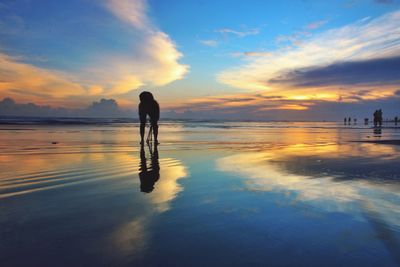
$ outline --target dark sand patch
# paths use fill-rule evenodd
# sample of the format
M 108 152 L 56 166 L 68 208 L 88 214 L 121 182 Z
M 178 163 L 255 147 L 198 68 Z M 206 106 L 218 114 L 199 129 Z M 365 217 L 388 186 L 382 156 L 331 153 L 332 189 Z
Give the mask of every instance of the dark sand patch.
M 353 142 L 369 143 L 383 144 L 394 145 L 400 145 L 400 140 L 365 140 L 361 141 L 355 141 Z

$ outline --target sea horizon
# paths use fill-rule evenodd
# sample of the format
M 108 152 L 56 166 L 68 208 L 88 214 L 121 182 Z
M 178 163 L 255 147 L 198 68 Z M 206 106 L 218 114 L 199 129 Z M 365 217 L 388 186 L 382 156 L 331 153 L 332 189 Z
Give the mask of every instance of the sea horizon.
M 63 122 L 67 123 L 80 122 L 94 123 L 98 122 L 111 123 L 125 123 L 123 122 L 138 123 L 140 118 L 132 117 L 80 117 L 72 116 L 70 117 L 58 116 L 2 116 L 0 115 L 0 124 L 25 123 L 45 123 L 47 122 L 52 123 L 56 123 L 58 122 L 62 124 Z M 335 119 L 327 120 L 276 120 L 264 119 L 266 120 L 258 119 L 243 119 L 239 118 L 235 119 L 229 118 L 230 119 L 220 118 L 211 119 L 195 118 L 163 118 L 159 123 L 168 122 L 173 122 L 177 121 L 188 122 L 221 122 L 219 123 L 228 122 L 296 122 L 315 122 L 342 123 L 343 125 L 343 120 L 333 120 Z M 345 124 L 349 126 L 354 125 L 365 125 L 364 121 L 360 119 L 358 122 L 347 124 Z M 373 125 L 373 123 L 369 117 L 369 121 L 367 125 Z M 395 120 L 387 120 L 386 123 L 393 123 Z

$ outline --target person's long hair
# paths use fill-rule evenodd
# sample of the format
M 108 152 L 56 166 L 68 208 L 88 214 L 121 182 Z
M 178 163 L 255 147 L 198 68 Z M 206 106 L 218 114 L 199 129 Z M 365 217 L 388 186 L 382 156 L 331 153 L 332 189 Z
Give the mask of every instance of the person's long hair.
M 152 93 L 151 93 L 147 91 L 143 91 L 139 96 L 140 100 L 140 102 L 145 103 L 149 103 L 154 101 L 154 97 L 153 97 Z

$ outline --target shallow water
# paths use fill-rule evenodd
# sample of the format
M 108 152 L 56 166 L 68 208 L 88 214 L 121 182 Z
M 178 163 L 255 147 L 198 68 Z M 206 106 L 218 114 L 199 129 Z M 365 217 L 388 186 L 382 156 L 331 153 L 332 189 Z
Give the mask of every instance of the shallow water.
M 384 127 L 380 133 L 366 126 L 345 126 L 332 123 L 264 123 L 166 122 L 160 128 L 161 144 L 157 149 L 138 146 L 137 126 L 130 123 L 117 123 L 110 125 L 0 125 L 0 266 L 256 266 L 400 266 L 400 146 L 355 142 L 360 141 L 400 139 L 400 128 Z

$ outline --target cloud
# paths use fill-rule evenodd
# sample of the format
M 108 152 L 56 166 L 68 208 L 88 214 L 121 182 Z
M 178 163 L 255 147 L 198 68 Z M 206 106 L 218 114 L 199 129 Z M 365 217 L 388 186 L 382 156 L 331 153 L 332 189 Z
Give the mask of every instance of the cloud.
M 273 54 L 269 52 L 262 52 L 258 51 L 256 52 L 244 52 L 245 57 L 246 56 L 253 57 L 258 57 L 262 56 L 260 57 L 270 56 Z
M 275 82 L 280 78 L 283 73 L 294 73 L 307 69 L 314 70 L 337 64 L 344 63 L 348 68 L 351 64 L 345 62 L 357 62 L 395 57 L 400 55 L 400 11 L 389 13 L 375 19 L 365 19 L 343 27 L 329 30 L 319 34 L 310 37 L 305 40 L 297 47 L 283 48 L 273 52 L 271 56 L 267 57 L 257 57 L 246 61 L 243 65 L 223 71 L 217 75 L 217 80 L 222 83 L 235 87 L 243 89 L 256 90 L 260 90 L 266 93 L 274 94 L 285 91 L 287 95 L 300 93 L 297 88 L 290 88 L 284 84 Z M 308 94 L 319 94 L 323 95 L 330 94 L 331 98 L 336 97 L 344 91 L 349 91 L 348 87 L 342 88 L 333 85 L 324 88 L 318 87 L 310 87 Z M 381 81 L 381 86 L 376 89 L 378 93 L 382 90 L 393 90 L 387 88 L 388 84 L 384 77 L 376 77 L 375 81 Z M 366 80 L 371 79 L 365 76 Z M 386 96 L 387 92 L 381 95 Z M 335 86 L 334 92 L 332 86 Z
M 312 36 L 312 31 L 317 29 L 321 27 L 326 24 L 329 20 L 319 20 L 321 21 L 316 21 L 308 24 L 304 26 L 301 30 L 298 30 L 291 34 L 287 35 L 278 35 L 275 39 L 275 41 L 278 45 L 283 43 L 287 43 L 292 46 L 298 46 L 302 45 L 304 39 L 308 38 Z
M 132 110 L 124 110 L 119 107 L 117 101 L 113 99 L 102 99 L 99 101 L 95 101 L 90 105 L 84 108 L 79 108 L 75 109 L 71 108 L 53 107 L 46 105 L 40 105 L 33 103 L 16 103 L 12 98 L 5 98 L 0 101 L 0 114 L 3 116 L 12 116 L 35 117 L 102 117 L 100 118 L 109 117 L 132 117 L 136 113 Z
M 284 43 L 288 43 L 293 46 L 300 46 L 305 38 L 313 36 L 309 29 L 305 28 L 307 29 L 303 30 L 297 31 L 292 34 L 288 35 L 278 35 L 275 40 L 278 45 Z
M 126 94 L 143 86 L 163 86 L 177 80 L 182 79 L 189 70 L 189 66 L 179 62 L 183 56 L 170 36 L 156 27 L 147 14 L 148 9 L 147 0 L 105 0 L 103 7 L 110 12 L 111 19 L 117 19 L 116 28 L 122 31 L 127 41 L 124 48 L 111 46 L 105 49 L 96 50 L 95 55 L 88 59 L 78 67 L 64 71 L 51 70 L 25 63 L 26 58 L 0 54 L 0 96 L 10 96 L 21 101 L 32 100 L 43 103 L 69 102 L 70 105 L 80 105 L 87 102 L 91 96 L 121 99 Z M 93 38 L 109 38 L 107 31 L 103 31 L 104 36 L 93 35 Z M 87 51 L 83 49 L 78 51 L 84 56 Z M 27 59 L 32 62 L 34 54 Z M 49 59 L 56 63 L 54 59 Z
M 391 58 L 383 58 L 349 62 L 342 62 L 336 63 L 326 66 L 310 68 L 300 69 L 283 74 L 268 81 L 268 83 L 284 84 L 297 87 L 316 87 L 334 85 L 354 85 L 358 84 L 367 85 L 375 85 L 380 86 L 383 80 L 387 84 L 400 84 L 400 57 L 395 57 Z
M 385 116 L 391 118 L 398 115 L 399 111 L 398 107 L 400 103 L 400 94 L 392 93 L 383 98 L 376 97 L 375 90 L 364 89 L 345 94 L 335 96 L 331 99 L 321 100 L 319 95 L 310 98 L 302 99 L 290 98 L 284 95 L 270 95 L 257 93 L 237 94 L 216 96 L 193 99 L 184 103 L 175 106 L 165 107 L 168 118 L 215 119 L 225 119 L 264 120 L 342 120 L 344 116 L 349 116 L 361 118 L 370 117 L 374 109 L 384 108 Z
M 101 92 L 105 95 L 112 97 L 125 94 L 144 86 L 162 86 L 177 80 L 182 79 L 188 71 L 188 66 L 180 64 L 178 61 L 183 55 L 176 49 L 175 45 L 167 34 L 158 31 L 144 37 L 137 46 L 136 53 L 120 55 L 105 55 L 101 58 L 97 60 L 95 66 L 88 68 L 83 74 L 82 80 L 89 84 L 93 84 L 97 91 Z
M 392 118 L 399 115 L 400 90 L 385 98 L 373 99 L 374 90 L 363 89 L 356 92 L 352 95 L 344 95 L 339 99 L 329 100 L 307 99 L 288 99 L 284 96 L 279 95 L 249 94 L 237 94 L 208 97 L 193 99 L 175 106 L 169 106 L 163 105 L 162 111 L 162 118 L 215 119 L 252 120 L 342 120 L 344 116 L 358 117 L 359 119 L 372 116 L 373 110 L 383 108 L 385 118 Z M 31 103 L 24 104 L 18 103 L 9 98 L 5 98 L 0 103 L 0 114 L 4 116 L 65 117 L 94 117 L 135 118 L 137 113 L 135 106 L 125 109 L 119 106 L 120 100 L 108 99 L 103 99 L 96 101 L 84 108 L 59 108 Z
M 267 120 L 273 119 L 274 115 L 270 111 L 297 110 L 304 110 L 314 103 L 306 103 L 294 100 L 285 100 L 280 96 L 266 96 L 258 94 L 237 94 L 235 95 L 225 95 L 193 99 L 187 102 L 174 107 L 169 107 L 168 110 L 173 110 L 177 113 L 176 117 L 182 116 L 180 117 L 197 118 L 232 118 L 230 119 Z
M 136 89 L 142 86 L 162 86 L 177 80 L 182 79 L 188 71 L 189 67 L 178 62 L 182 57 L 182 53 L 177 50 L 176 45 L 168 35 L 160 30 L 151 23 L 150 19 L 147 15 L 148 6 L 146 0 L 108 0 L 105 5 L 116 17 L 134 28 L 140 42 L 136 46 L 136 51 L 130 55 L 120 55 L 105 56 L 102 62 L 98 62 L 95 66 L 108 66 L 99 70 L 96 68 L 92 71 L 99 74 L 94 76 L 109 77 L 104 82 L 108 89 L 108 93 L 114 95 L 123 94 Z
M 113 99 L 102 99 L 98 102 L 94 102 L 85 110 L 88 115 L 97 116 L 111 116 L 116 115 L 120 112 L 119 109 L 117 102 Z
M 262 51 L 250 51 L 246 52 L 237 52 L 231 53 L 232 56 L 237 57 L 245 56 L 246 57 L 268 57 L 272 55 L 274 55 L 270 52 Z
M 204 45 L 207 46 L 212 47 L 216 47 L 220 44 L 229 39 L 228 37 L 232 36 L 240 38 L 251 35 L 257 35 L 261 32 L 260 28 L 256 28 L 240 30 L 236 30 L 228 28 L 220 28 L 222 29 L 218 29 L 214 30 L 215 33 L 219 33 L 217 37 L 213 39 L 208 39 L 200 40 L 199 42 Z M 238 53 L 232 53 L 232 56 L 242 56 Z
M 212 47 L 216 47 L 221 43 L 222 43 L 227 40 L 229 36 L 233 36 L 241 38 L 251 35 L 256 35 L 260 33 L 260 29 L 258 28 L 249 29 L 241 30 L 235 30 L 228 28 L 221 28 L 213 31 L 219 34 L 216 38 L 212 39 L 208 39 L 200 40 L 199 42 L 204 45 L 207 46 Z M 240 53 L 232 53 L 232 56 L 242 56 L 238 54 Z
M 147 31 L 152 28 L 149 20 L 146 14 L 147 12 L 147 4 L 145 0 L 107 0 L 106 3 L 107 8 L 117 17 L 127 23 L 133 26 L 138 29 Z
M 244 37 L 250 35 L 256 35 L 260 33 L 260 29 L 258 28 L 249 29 L 249 30 L 240 31 L 227 28 L 221 28 L 223 29 L 219 29 L 215 30 L 215 32 L 223 34 L 230 34 L 234 35 L 238 37 Z
M 311 23 L 306 26 L 306 29 L 310 30 L 314 30 L 319 28 L 326 24 L 329 21 L 327 20 L 319 20 L 321 21 L 316 21 Z
M 65 73 L 46 69 L 37 67 L 20 61 L 19 58 L 9 56 L 3 53 L 0 53 L 0 95 L 14 95 L 19 96 L 25 94 L 29 96 L 35 96 L 38 98 L 63 98 L 71 96 L 76 96 L 85 94 L 85 90 L 78 82 L 73 82 L 71 77 Z
M 206 46 L 215 47 L 218 45 L 218 41 L 214 40 L 201 40 L 200 43 Z

